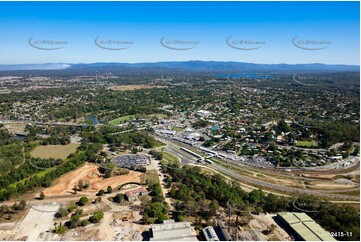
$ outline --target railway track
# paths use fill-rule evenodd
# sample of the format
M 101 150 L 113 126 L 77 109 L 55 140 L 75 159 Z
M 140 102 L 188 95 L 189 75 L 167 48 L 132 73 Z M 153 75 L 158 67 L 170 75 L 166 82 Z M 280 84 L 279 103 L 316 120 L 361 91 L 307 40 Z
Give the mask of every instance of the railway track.
M 306 188 L 298 188 L 287 186 L 281 184 L 277 184 L 261 180 L 248 176 L 243 175 L 216 163 L 208 164 L 209 167 L 245 184 L 247 184 L 264 189 L 274 190 L 281 193 L 290 194 L 305 194 L 317 196 L 321 196 L 329 199 L 350 200 L 357 202 L 359 202 L 360 198 L 359 196 L 344 194 L 333 194 L 339 192 L 358 191 L 360 187 L 356 188 L 331 190 L 308 189 Z M 195 162 L 199 159 L 180 149 L 181 145 L 167 139 L 163 139 L 161 140 L 167 144 L 167 151 L 180 158 L 183 163 Z M 315 174 L 329 174 L 326 170 L 325 173 L 318 171 L 309 171 Z M 266 171 L 267 174 L 273 172 L 269 169 L 256 169 L 259 171 Z M 290 175 L 285 175 L 283 170 L 283 175 L 295 179 L 301 179 L 301 177 L 293 177 Z M 281 175 L 282 170 L 278 170 L 277 173 Z M 253 168 L 249 170 L 257 170 Z M 306 173 L 303 170 L 302 174 Z
M 269 189 L 284 192 L 288 194 L 292 193 L 293 194 L 305 194 L 325 197 L 333 199 L 360 201 L 360 197 L 358 196 L 342 194 L 332 194 L 328 193 L 323 190 L 306 189 L 290 187 L 277 184 L 271 183 L 253 178 L 248 176 L 245 176 L 224 167 L 213 162 L 210 167 L 235 179 L 241 182 L 246 184 L 250 184 L 257 187 Z M 334 192 L 335 190 L 329 191 Z

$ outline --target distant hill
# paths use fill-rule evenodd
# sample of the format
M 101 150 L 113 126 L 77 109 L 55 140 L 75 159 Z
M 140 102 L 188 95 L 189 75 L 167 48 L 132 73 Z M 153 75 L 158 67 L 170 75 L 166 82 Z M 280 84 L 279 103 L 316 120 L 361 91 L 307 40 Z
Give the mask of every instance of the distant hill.
M 260 64 L 240 62 L 205 61 L 182 61 L 176 62 L 170 61 L 168 62 L 133 63 L 102 63 L 80 64 L 51 63 L 49 64 L 30 64 L 8 65 L 0 65 L 0 71 L 29 70 L 53 70 L 70 69 L 74 70 L 78 69 L 83 70 L 89 69 L 89 71 L 99 70 L 100 71 L 105 69 L 108 71 L 113 71 L 128 69 L 135 69 L 139 68 L 144 69 L 157 69 L 180 70 L 195 72 L 271 72 L 275 73 L 284 72 L 342 72 L 344 71 L 359 72 L 361 67 L 357 65 L 345 65 L 339 64 L 333 65 L 317 63 L 305 64 Z
M 7 65 L 1 65 L 0 63 L 0 71 L 8 71 L 27 70 L 53 70 L 66 69 L 70 67 L 72 65 L 60 63 L 48 63 L 46 64 L 25 64 Z

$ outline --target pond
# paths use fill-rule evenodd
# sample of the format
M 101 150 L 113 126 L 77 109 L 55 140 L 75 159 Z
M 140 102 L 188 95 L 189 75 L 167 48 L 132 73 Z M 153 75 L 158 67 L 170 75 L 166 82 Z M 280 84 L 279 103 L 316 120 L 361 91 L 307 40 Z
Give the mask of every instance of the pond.
M 91 115 L 89 115 L 85 117 L 86 121 L 90 120 L 92 123 L 92 124 L 96 125 L 101 123 L 97 118 Z

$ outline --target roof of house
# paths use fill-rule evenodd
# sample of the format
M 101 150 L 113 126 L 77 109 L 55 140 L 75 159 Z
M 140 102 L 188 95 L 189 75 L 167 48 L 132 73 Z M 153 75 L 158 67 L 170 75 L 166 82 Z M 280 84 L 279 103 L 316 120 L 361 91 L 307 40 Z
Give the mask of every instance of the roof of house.
M 127 192 L 125 193 L 128 198 L 131 197 L 137 196 L 139 193 L 147 193 L 148 191 L 148 190 L 142 187 L 135 189 Z

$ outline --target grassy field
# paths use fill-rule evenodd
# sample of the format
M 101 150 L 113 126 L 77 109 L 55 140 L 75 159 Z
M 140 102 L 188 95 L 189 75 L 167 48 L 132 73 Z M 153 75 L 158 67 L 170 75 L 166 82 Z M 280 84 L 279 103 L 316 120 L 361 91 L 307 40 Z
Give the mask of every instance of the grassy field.
M 317 147 L 318 145 L 316 141 L 312 140 L 313 141 L 297 141 L 297 142 L 296 146 L 305 147 Z
M 79 145 L 77 144 L 70 144 L 66 145 L 56 145 L 38 146 L 33 150 L 32 150 L 30 154 L 32 157 L 36 157 L 46 159 L 50 158 L 59 159 L 65 159 L 72 153 L 74 153 Z
M 129 115 L 121 117 L 112 120 L 107 123 L 110 125 L 118 125 L 124 122 L 135 119 L 136 117 L 136 115 Z M 162 114 L 155 114 L 157 113 L 153 114 L 146 115 L 146 117 L 151 118 L 156 118 L 161 119 L 166 117 L 166 115 Z
M 157 170 L 148 170 L 146 173 L 146 183 L 160 183 Z
M 179 160 L 177 157 L 167 152 L 163 152 L 163 160 L 165 160 L 169 162 L 178 162 Z
M 178 131 L 183 131 L 185 129 L 183 128 L 177 127 L 173 127 L 173 130 Z
M 168 117 L 164 114 L 158 114 L 154 113 L 156 114 L 150 114 L 146 116 L 149 118 L 155 118 L 162 119 L 166 117 Z
M 135 115 L 129 115 L 121 117 L 120 117 L 110 121 L 109 122 L 108 124 L 111 125 L 118 125 L 124 122 L 135 119 Z
M 360 191 L 358 190 L 354 190 L 352 191 L 338 192 L 337 193 L 337 194 L 341 194 L 350 195 L 359 196 L 360 195 Z
M 24 132 L 26 125 L 26 123 L 20 123 L 18 124 L 4 125 L 5 128 L 10 132 Z

